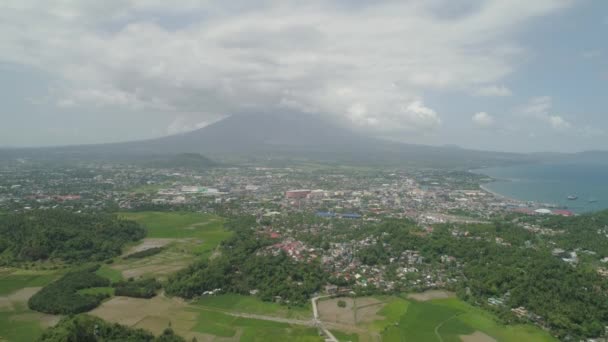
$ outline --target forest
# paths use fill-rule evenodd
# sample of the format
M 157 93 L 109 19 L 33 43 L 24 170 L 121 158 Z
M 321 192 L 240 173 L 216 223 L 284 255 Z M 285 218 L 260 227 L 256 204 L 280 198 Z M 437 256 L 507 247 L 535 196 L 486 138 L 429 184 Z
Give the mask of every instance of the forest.
M 101 301 L 108 296 L 105 294 L 92 295 L 88 294 L 78 294 L 78 290 L 96 287 L 106 287 L 110 285 L 110 281 L 93 273 L 100 267 L 96 265 L 94 266 L 88 266 L 81 269 L 72 271 L 66 274 L 58 280 L 46 286 L 29 299 L 28 304 L 29 308 L 36 311 L 52 314 L 73 314 L 85 312 L 91 310 L 99 305 Z
M 161 284 L 153 278 L 147 279 L 121 281 L 114 284 L 115 292 L 115 296 L 123 296 L 139 298 L 150 298 L 155 296 L 157 292 L 161 287 Z
M 78 315 L 74 316 L 69 316 L 63 319 L 55 326 L 47 330 L 38 340 L 40 342 L 75 342 L 79 341 L 98 342 L 185 342 L 185 340 L 173 332 L 170 328 L 165 329 L 161 335 L 156 337 L 147 331 L 140 329 L 135 329 L 113 323 L 109 323 L 101 319 L 87 315 Z
M 119 255 L 123 246 L 128 243 L 142 239 L 145 235 L 145 229 L 141 227 L 135 222 L 121 219 L 113 215 L 101 213 L 74 213 L 64 210 L 35 210 L 27 212 L 0 215 L 0 265 L 4 265 L 22 262 L 51 260 L 55 260 L 69 263 L 79 263 L 89 261 L 102 261 Z

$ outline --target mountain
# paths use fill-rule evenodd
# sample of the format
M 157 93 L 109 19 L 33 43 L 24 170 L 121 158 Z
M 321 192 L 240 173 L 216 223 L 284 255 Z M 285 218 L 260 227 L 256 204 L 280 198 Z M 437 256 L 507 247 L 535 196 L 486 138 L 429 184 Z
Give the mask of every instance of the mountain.
M 471 168 L 533 161 L 531 157 L 519 154 L 470 150 L 459 148 L 407 144 L 370 137 L 347 129 L 338 124 L 315 116 L 303 114 L 250 114 L 229 117 L 201 129 L 181 134 L 149 140 L 121 143 L 30 149 L 18 149 L 6 150 L 1 154 L 14 156 L 78 159 L 121 159 L 130 160 L 144 156 L 191 153 L 201 154 L 218 158 L 235 157 L 253 161 L 276 159 L 291 160 L 307 159 L 328 162 L 363 164 L 379 164 Z

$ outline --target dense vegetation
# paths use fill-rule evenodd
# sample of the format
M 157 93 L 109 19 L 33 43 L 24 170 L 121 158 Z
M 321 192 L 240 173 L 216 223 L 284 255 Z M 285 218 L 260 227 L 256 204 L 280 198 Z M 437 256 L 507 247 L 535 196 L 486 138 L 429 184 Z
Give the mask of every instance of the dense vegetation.
M 152 278 L 150 279 L 122 281 L 114 284 L 113 286 L 115 289 L 115 295 L 119 296 L 123 296 L 139 298 L 150 298 L 156 296 L 157 290 L 161 288 L 161 284 L 157 281 Z
M 281 252 L 277 255 L 256 254 L 263 247 L 268 246 L 271 242 L 255 234 L 251 229 L 255 224 L 255 220 L 251 217 L 231 219 L 225 227 L 234 231 L 233 237 L 223 242 L 221 246 L 221 256 L 210 260 L 202 260 L 179 272 L 169 279 L 166 288 L 168 294 L 191 298 L 202 295 L 206 291 L 221 289 L 225 292 L 248 294 L 252 290 L 258 290 L 261 300 L 273 301 L 278 295 L 283 301 L 294 304 L 302 304 L 309 298 L 311 294 L 319 290 L 321 286 L 325 281 L 326 276 L 318 264 L 298 262 Z
M 515 320 L 509 309 L 523 306 L 535 315 L 533 319 L 536 323 L 549 327 L 555 335 L 563 339 L 604 336 L 604 328 L 608 323 L 608 284 L 588 263 L 574 266 L 551 254 L 551 247 L 569 248 L 568 237 L 577 235 L 575 245 L 588 247 L 596 258 L 605 256 L 603 248 L 607 242 L 603 232 L 608 223 L 607 211 L 568 219 L 558 218 L 542 219 L 542 226 L 565 230 L 562 234 L 551 236 L 537 235 L 503 220 L 486 225 L 440 225 L 428 236 L 421 235 L 419 228 L 412 224 L 401 221 L 386 222 L 375 229 L 378 243 L 360 251 L 359 258 L 370 265 L 385 264 L 392 257 L 397 257 L 404 250 L 420 250 L 427 263 L 439 263 L 442 255 L 452 255 L 462 267 L 453 269 L 452 275 L 461 278 L 455 289 L 461 297 L 471 302 L 487 306 L 488 298 L 502 298 L 505 306 L 491 307 L 509 321 Z M 455 237 L 452 233 L 461 230 L 469 234 Z M 496 238 L 500 238 L 505 244 L 495 243 Z
M 166 248 L 162 247 L 153 247 L 155 248 L 151 248 L 137 252 L 135 252 L 125 256 L 124 259 L 139 259 L 157 254 L 161 252 Z
M 168 328 L 160 336 L 156 337 L 147 331 L 140 329 L 133 329 L 117 324 L 112 324 L 104 321 L 98 318 L 86 315 L 78 315 L 64 318 L 55 326 L 46 331 L 39 339 L 40 342 L 106 342 L 184 342 L 184 339 L 174 334 L 172 330 Z
M 119 255 L 124 244 L 141 239 L 145 234 L 145 230 L 135 222 L 117 218 L 112 215 L 99 213 L 91 214 L 74 213 L 62 210 L 36 210 L 28 212 L 0 215 L 0 264 L 23 261 L 32 261 L 52 259 L 68 262 L 99 261 Z
M 216 162 L 198 153 L 180 153 L 182 154 L 157 156 L 142 157 L 142 164 L 146 166 L 160 168 L 186 168 L 193 169 L 214 167 L 218 165 Z
M 79 290 L 96 287 L 104 287 L 109 286 L 110 282 L 108 279 L 99 276 L 94 273 L 98 268 L 98 266 L 94 266 L 70 272 L 66 274 L 61 278 L 45 287 L 29 299 L 28 303 L 29 309 L 51 314 L 74 314 L 88 311 L 98 306 L 101 301 L 108 296 L 102 293 L 96 295 L 76 293 Z

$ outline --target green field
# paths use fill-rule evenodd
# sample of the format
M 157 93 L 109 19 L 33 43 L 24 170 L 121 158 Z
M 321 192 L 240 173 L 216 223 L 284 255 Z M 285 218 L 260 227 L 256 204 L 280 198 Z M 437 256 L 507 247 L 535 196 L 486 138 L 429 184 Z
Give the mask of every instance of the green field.
M 425 302 L 409 301 L 408 305 L 398 304 L 402 300 L 390 302 L 379 314 L 386 316 L 387 320 L 373 323 L 374 328 L 386 324 L 382 334 L 383 341 L 423 341 L 456 342 L 461 341 L 460 335 L 469 335 L 479 331 L 488 335 L 499 341 L 512 342 L 521 341 L 557 341 L 553 337 L 539 328 L 529 325 L 513 325 L 507 326 L 500 324 L 492 314 L 481 309 L 472 306 L 455 298 L 434 300 Z M 395 315 L 405 308 L 406 312 L 396 321 Z
M 24 341 L 34 341 L 41 335 L 44 329 L 36 318 L 41 315 L 25 309 L 18 309 L 20 310 L 9 312 L 4 312 L 0 311 L 0 341 L 4 340 L 17 342 Z
M 136 221 L 146 228 L 148 238 L 194 239 L 202 240 L 193 251 L 197 254 L 210 254 L 221 241 L 229 237 L 232 233 L 223 229 L 224 220 L 220 217 L 211 214 L 182 212 L 138 212 L 120 213 L 120 216 L 129 219 Z
M 197 332 L 214 335 L 220 337 L 236 337 L 237 331 L 241 331 L 240 342 L 258 341 L 262 342 L 300 341 L 304 342 L 311 341 L 323 341 L 316 329 L 302 326 L 296 326 L 284 323 L 256 319 L 237 317 L 214 311 L 201 310 L 196 323 L 192 330 Z
M 123 280 L 123 278 L 121 272 L 108 266 L 109 265 L 102 265 L 95 273 L 100 276 L 107 278 L 113 283 Z
M 312 315 L 312 310 L 310 306 L 290 308 L 276 303 L 262 301 L 256 297 L 250 296 L 245 296 L 233 294 L 226 294 L 217 296 L 208 296 L 202 297 L 193 304 L 195 305 L 216 310 L 229 311 L 243 313 L 299 319 L 310 319 Z
M 0 283 L 0 296 L 6 295 L 14 292 L 22 288 L 29 287 L 43 287 L 58 277 L 58 271 L 41 271 L 19 270 L 8 270 L 10 271 L 1 272 L 0 275 L 1 280 Z
M 338 341 L 344 341 L 357 342 L 359 341 L 359 337 L 356 333 L 350 334 L 345 333 L 340 331 L 330 330 L 331 333 L 335 336 Z
M 114 294 L 114 288 L 110 287 L 93 287 L 95 288 L 91 288 L 83 289 L 76 292 L 79 294 L 88 295 L 92 295 L 105 294 L 109 296 L 113 296 Z
M 406 313 L 409 306 L 410 302 L 402 298 L 396 297 L 379 297 L 377 298 L 387 303 L 382 309 L 378 311 L 378 315 L 386 317 L 384 320 L 375 321 L 368 325 L 367 327 L 371 330 L 379 332 L 384 331 L 386 328 L 399 322 L 402 316 Z

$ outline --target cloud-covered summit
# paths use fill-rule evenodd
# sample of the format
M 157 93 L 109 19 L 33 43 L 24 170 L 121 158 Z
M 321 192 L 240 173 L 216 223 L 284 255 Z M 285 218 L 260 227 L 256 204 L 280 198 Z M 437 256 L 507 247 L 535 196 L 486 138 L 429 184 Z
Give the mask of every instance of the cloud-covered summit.
M 0 62 L 34 69 L 52 79 L 45 95 L 34 100 L 62 111 L 75 112 L 89 110 L 99 113 L 163 113 L 172 117 L 161 131 L 176 132 L 198 127 L 229 115 L 265 111 L 269 112 L 296 111 L 328 116 L 337 121 L 379 134 L 423 136 L 449 125 L 452 112 L 431 99 L 438 93 L 452 94 L 478 101 L 509 98 L 518 93 L 507 81 L 535 52 L 520 40 L 529 27 L 541 19 L 570 9 L 577 2 L 569 0 L 505 1 L 501 0 L 359 1 L 313 1 L 277 0 L 243 1 L 188 0 L 173 2 L 150 0 L 114 0 L 98 2 L 73 0 L 4 0 L 0 6 Z M 549 117 L 552 127 L 565 127 L 568 122 Z M 468 113 L 493 110 L 480 106 Z

